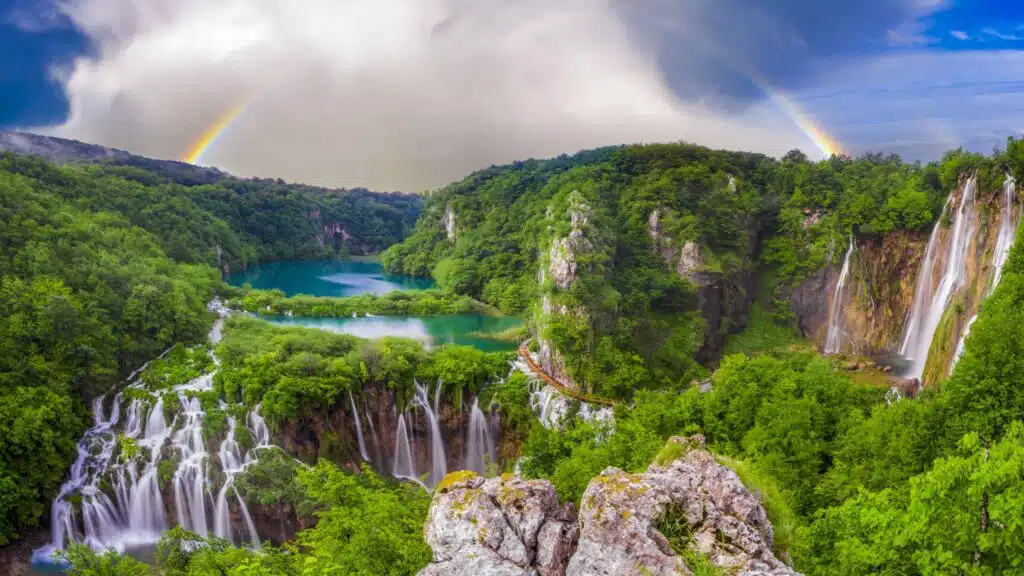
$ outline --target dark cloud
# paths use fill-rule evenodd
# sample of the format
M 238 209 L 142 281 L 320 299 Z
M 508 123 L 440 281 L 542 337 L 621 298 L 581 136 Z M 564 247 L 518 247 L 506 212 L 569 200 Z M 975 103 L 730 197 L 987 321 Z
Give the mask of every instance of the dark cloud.
M 939 2 L 923 0 L 863 0 L 838 2 L 818 0 L 620 0 L 615 4 L 630 26 L 636 42 L 655 52 L 668 84 L 680 97 L 726 108 L 744 106 L 764 96 L 758 83 L 766 83 L 777 88 L 798 89 L 808 84 L 827 66 L 834 66 L 837 58 L 847 58 L 883 49 L 895 38 L 919 38 L 923 36 L 912 31 L 901 31 L 922 15 L 940 6 Z

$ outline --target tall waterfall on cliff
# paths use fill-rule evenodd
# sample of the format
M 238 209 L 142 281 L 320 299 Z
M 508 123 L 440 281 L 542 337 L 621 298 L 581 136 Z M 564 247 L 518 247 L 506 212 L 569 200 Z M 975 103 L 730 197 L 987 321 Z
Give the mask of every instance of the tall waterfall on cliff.
M 1002 204 L 999 230 L 995 247 L 993 251 L 992 262 L 994 273 L 986 295 L 990 295 L 995 290 L 1001 279 L 1004 265 L 1005 265 L 1012 247 L 1021 218 L 1015 214 L 1014 205 L 1016 197 L 1016 180 L 1009 172 L 1004 180 Z M 974 314 L 965 325 L 950 367 L 950 372 L 963 354 L 966 340 L 978 314 Z
M 973 205 L 976 188 L 976 175 L 972 175 L 964 184 L 962 194 L 953 214 L 951 237 L 941 277 L 937 286 L 932 290 L 933 269 L 937 261 L 937 246 L 941 221 L 937 222 L 930 238 L 923 263 L 919 272 L 917 286 L 909 319 L 905 327 L 900 352 L 912 362 L 908 376 L 918 378 L 923 375 L 932 341 L 942 317 L 954 294 L 966 280 L 968 250 L 975 232 L 976 220 Z M 951 208 L 948 200 L 946 210 Z
M 844 257 L 839 278 L 830 304 L 829 321 L 824 349 L 825 354 L 833 354 L 840 351 L 842 340 L 842 304 L 845 287 L 849 275 L 850 261 L 855 245 L 854 239 L 851 234 L 848 248 Z
M 366 448 L 366 446 L 360 421 L 360 415 L 356 408 L 353 396 L 352 396 L 351 389 L 348 393 L 351 408 L 357 434 L 357 441 L 360 454 L 364 461 L 370 461 Z
M 206 415 L 195 393 L 212 389 L 213 373 L 204 374 L 188 383 L 169 390 L 150 393 L 136 377 L 142 370 L 136 370 L 125 392 L 97 398 L 93 403 L 94 424 L 77 444 L 78 456 L 51 507 L 51 543 L 36 551 L 35 558 L 45 561 L 72 542 L 83 543 L 97 550 L 110 549 L 122 551 L 130 547 L 154 543 L 170 527 L 160 486 L 161 464 L 178 464 L 173 474 L 171 495 L 178 524 L 204 535 L 211 533 L 235 541 L 228 507 L 229 489 L 237 502 L 246 529 L 245 539 L 258 546 L 259 539 L 251 518 L 233 483 L 236 474 L 259 459 L 256 449 L 270 446 L 269 433 L 257 407 L 246 418 L 256 445 L 243 456 L 233 436 L 238 424 L 230 416 L 228 435 L 221 444 L 217 458 L 219 466 L 213 466 L 202 435 L 202 423 Z M 117 458 L 114 453 L 127 441 L 133 441 L 139 449 L 139 457 L 122 452 Z M 169 426 L 166 421 L 164 405 L 175 401 L 181 408 Z M 208 335 L 212 344 L 219 340 L 223 321 L 221 317 Z M 122 403 L 131 390 L 131 398 L 123 425 L 121 421 Z M 218 468 L 224 478 L 215 500 L 214 495 Z M 227 313 L 215 302 L 211 307 L 223 315 Z

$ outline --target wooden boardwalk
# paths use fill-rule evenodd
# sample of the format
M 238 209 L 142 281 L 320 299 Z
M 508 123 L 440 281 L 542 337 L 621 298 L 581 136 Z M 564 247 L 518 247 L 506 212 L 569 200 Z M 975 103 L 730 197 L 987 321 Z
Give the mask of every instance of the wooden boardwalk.
M 520 355 L 528 365 L 533 373 L 564 395 L 577 399 L 582 402 L 609 406 L 613 406 L 617 403 L 614 400 L 586 395 L 560 382 L 547 373 L 538 365 L 534 361 L 527 347 L 529 340 L 520 345 L 519 350 Z

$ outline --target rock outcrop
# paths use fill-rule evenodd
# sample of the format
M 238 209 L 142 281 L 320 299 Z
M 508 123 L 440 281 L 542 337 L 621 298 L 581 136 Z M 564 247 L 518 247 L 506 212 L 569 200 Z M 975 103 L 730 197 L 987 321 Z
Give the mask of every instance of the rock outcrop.
M 577 550 L 567 569 L 567 576 L 691 574 L 684 559 L 657 528 L 660 519 L 671 509 L 681 511 L 689 528 L 689 547 L 693 552 L 706 556 L 713 564 L 730 574 L 791 576 L 797 574 L 774 555 L 771 549 L 774 531 L 759 500 L 745 488 L 735 472 L 717 462 L 712 454 L 703 449 L 703 436 L 694 436 L 689 438 L 673 438 L 663 454 L 676 454 L 670 461 L 654 462 L 644 474 L 628 474 L 615 468 L 608 468 L 592 481 L 583 496 L 580 514 L 581 532 Z
M 510 475 L 486 480 L 470 472 L 452 473 L 438 486 L 425 528 L 426 539 L 434 551 L 434 562 L 420 572 L 420 576 L 457 575 L 623 576 L 693 574 L 686 560 L 701 557 L 727 574 L 753 576 L 797 576 L 795 572 L 772 553 L 774 531 L 758 498 L 745 488 L 735 472 L 719 463 L 704 447 L 703 436 L 674 437 L 644 474 L 629 474 L 611 467 L 592 480 L 582 498 L 578 520 L 571 506 L 560 507 L 553 485 L 543 480 L 525 481 Z M 663 525 L 675 526 L 677 533 L 670 533 Z
M 420 576 L 536 575 L 545 576 L 563 576 L 569 558 L 575 550 L 578 532 L 575 513 L 571 505 L 560 506 L 555 488 L 546 480 L 523 480 L 510 475 L 485 480 L 473 472 L 452 472 L 438 485 L 425 526 L 425 536 L 433 551 L 433 562 L 420 572 Z

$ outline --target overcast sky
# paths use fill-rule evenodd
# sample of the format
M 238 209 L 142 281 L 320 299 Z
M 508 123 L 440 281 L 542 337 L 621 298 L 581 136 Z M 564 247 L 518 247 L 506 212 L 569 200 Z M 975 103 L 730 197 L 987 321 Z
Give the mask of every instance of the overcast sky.
M 926 161 L 957 145 L 987 151 L 1024 131 L 1024 12 L 1018 1 L 860 0 L 853 2 L 810 0 L 219 0 L 0 0 L 0 126 L 64 136 L 161 158 L 182 159 L 204 130 L 242 102 L 246 109 L 199 161 L 244 176 L 268 176 L 318 184 L 416 191 L 440 186 L 488 165 L 618 143 L 684 140 L 712 146 L 780 154 L 797 147 L 816 158 L 824 154 L 800 127 L 790 108 L 769 93 L 779 91 L 849 154 L 880 150 Z

